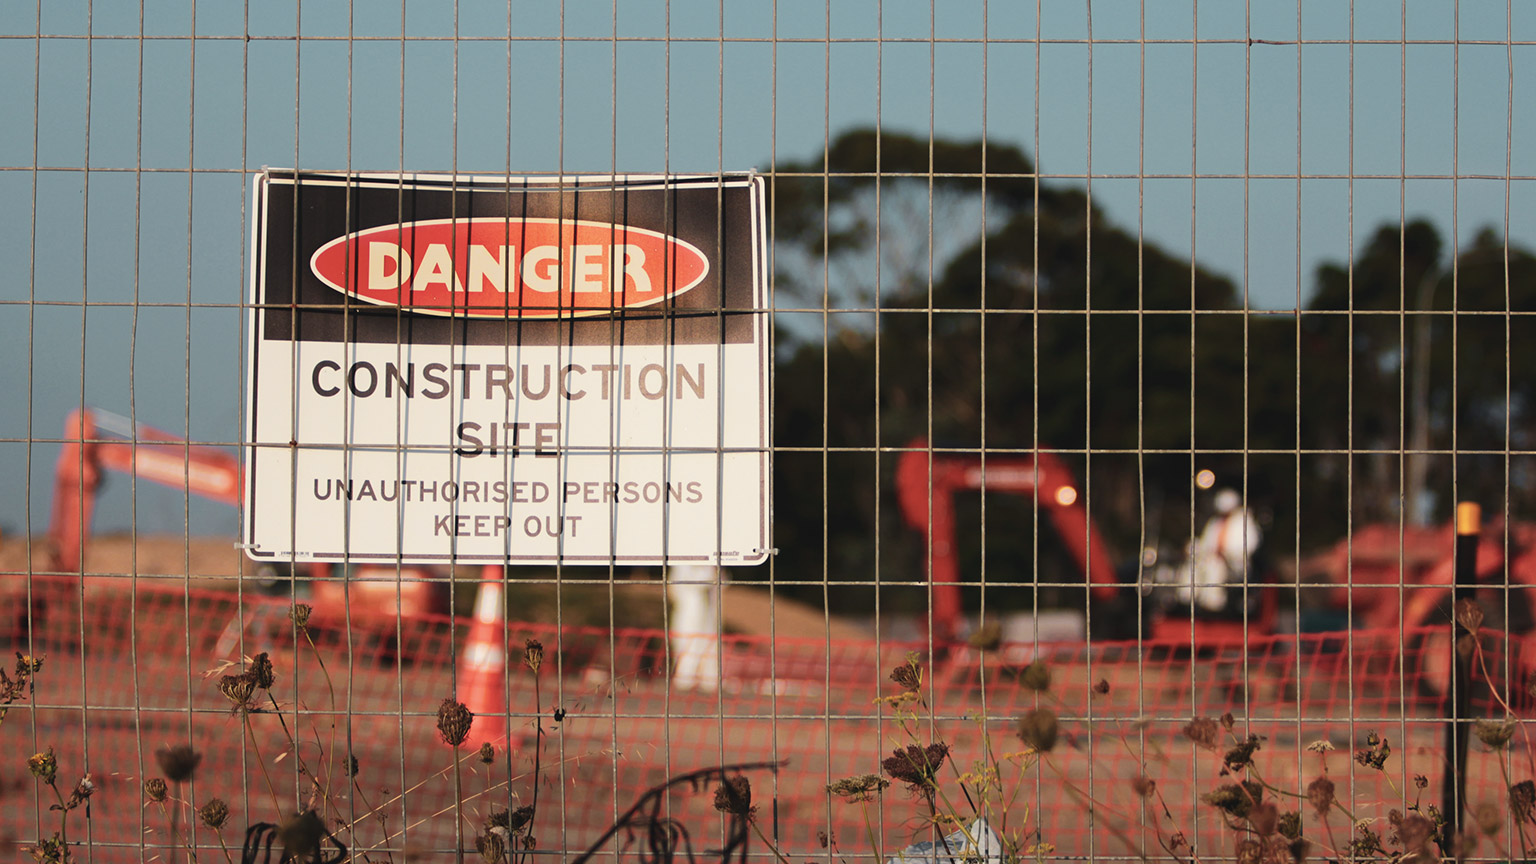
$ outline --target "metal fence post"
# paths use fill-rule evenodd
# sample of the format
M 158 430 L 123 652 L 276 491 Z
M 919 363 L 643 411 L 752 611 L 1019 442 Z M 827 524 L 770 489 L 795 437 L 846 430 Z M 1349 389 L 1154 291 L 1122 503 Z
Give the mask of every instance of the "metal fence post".
M 1477 638 L 1461 620 L 1460 607 L 1464 600 L 1474 600 L 1477 584 L 1477 554 L 1480 526 L 1480 506 L 1474 502 L 1460 502 L 1457 507 L 1452 600 L 1452 624 L 1454 637 L 1451 643 L 1452 682 L 1446 698 L 1447 714 L 1446 748 L 1452 759 L 1443 781 L 1443 800 L 1449 838 L 1457 838 L 1460 833 L 1462 812 L 1465 800 L 1467 760 L 1470 736 L 1470 693 L 1472 652 L 1460 650 L 1463 637 Z

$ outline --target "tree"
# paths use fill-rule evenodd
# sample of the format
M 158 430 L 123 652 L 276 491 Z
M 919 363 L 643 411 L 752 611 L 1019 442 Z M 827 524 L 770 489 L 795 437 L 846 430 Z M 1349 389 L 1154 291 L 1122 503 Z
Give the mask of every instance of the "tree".
M 1527 313 L 1536 308 L 1536 259 L 1518 247 L 1508 247 L 1492 230 L 1484 230 L 1448 264 L 1442 264 L 1442 240 L 1430 222 L 1419 220 L 1379 228 L 1348 267 L 1327 263 L 1317 270 L 1317 290 L 1304 316 L 1306 400 L 1304 446 L 1328 452 L 1317 493 L 1354 501 L 1352 517 L 1358 523 L 1398 520 L 1403 501 L 1407 522 L 1428 523 L 1447 520 L 1455 500 L 1477 500 L 1498 511 L 1507 499 L 1514 512 L 1534 504 L 1531 467 L 1516 457 L 1506 462 L 1503 451 L 1530 449 L 1536 382 L 1515 373 L 1533 359 Z
M 875 326 L 840 326 L 829 319 L 826 341 L 790 332 L 776 375 L 776 445 L 792 450 L 778 456 L 776 514 L 780 572 L 859 581 L 917 581 L 925 577 L 920 540 L 900 527 L 891 488 L 894 457 L 878 448 L 901 447 L 920 435 L 942 446 L 1003 450 L 1242 447 L 1244 377 L 1266 373 L 1263 367 L 1243 368 L 1243 338 L 1260 338 L 1246 323 L 1233 283 L 1165 253 L 1109 222 L 1080 190 L 1040 185 L 1025 154 L 1006 145 L 924 140 L 860 129 L 832 141 L 823 160 L 781 165 L 773 184 L 775 240 L 827 265 L 778 273 L 780 295 L 815 299 L 833 263 L 909 242 L 872 213 L 872 202 L 907 195 L 947 195 L 953 205 L 986 214 L 949 259 L 898 279 L 885 280 L 864 302 L 879 302 Z M 1142 520 L 1144 488 L 1155 485 L 1166 499 L 1189 501 L 1192 458 L 1187 454 L 1136 459 L 1134 455 L 1069 457 L 1088 487 L 1091 512 L 1124 558 L 1134 561 L 1143 536 L 1188 535 L 1189 506 L 1162 507 L 1158 525 Z M 1033 565 L 1035 531 L 1007 520 L 1032 518 L 1033 507 L 1012 507 L 989 496 L 989 543 L 1026 545 L 1018 560 Z M 827 306 L 845 305 L 838 284 L 827 284 Z
M 848 593 L 864 603 L 875 584 L 919 583 L 927 576 L 922 541 L 899 523 L 892 483 L 896 449 L 921 435 L 941 446 L 1006 451 L 1063 450 L 1086 491 L 1091 514 L 1123 562 L 1134 562 L 1143 544 L 1177 551 L 1205 515 L 1203 496 L 1192 487 L 1196 469 L 1211 468 L 1267 516 L 1272 550 L 1304 553 L 1339 540 L 1354 526 L 1400 519 L 1400 501 L 1424 498 L 1423 518 L 1443 522 L 1458 497 L 1525 514 L 1536 504 L 1536 460 L 1520 454 L 1536 445 L 1536 377 L 1518 374 L 1536 363 L 1536 260 L 1486 230 L 1447 264 L 1435 227 L 1423 220 L 1379 228 L 1350 263 L 1319 266 L 1312 300 L 1297 314 L 1244 311 L 1233 283 L 1138 238 L 1105 218 L 1081 189 L 1040 184 L 1022 151 L 995 143 L 934 141 L 859 129 L 830 142 L 823 160 L 785 163 L 772 178 L 779 295 L 811 308 L 879 310 L 814 318 L 817 326 L 782 329 L 775 392 L 777 579 L 803 582 L 819 600 L 822 579 L 864 584 Z M 1069 567 L 1027 502 L 988 495 L 986 555 L 989 579 L 1049 581 Z M 892 201 L 943 201 L 944 210 L 976 218 L 906 222 L 881 216 Z M 960 537 L 971 579 L 981 570 L 979 527 Z M 882 587 L 883 602 L 919 609 L 924 592 Z

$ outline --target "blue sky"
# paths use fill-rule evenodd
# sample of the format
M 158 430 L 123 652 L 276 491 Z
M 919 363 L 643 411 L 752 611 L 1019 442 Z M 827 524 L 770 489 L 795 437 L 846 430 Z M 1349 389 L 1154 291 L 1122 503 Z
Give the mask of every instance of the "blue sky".
M 1086 187 L 1114 221 L 1235 280 L 1257 308 L 1294 309 L 1321 261 L 1342 261 L 1379 224 L 1424 216 L 1464 241 L 1483 226 L 1509 224 L 1513 242 L 1536 246 L 1536 188 L 1536 153 L 1536 44 L 1536 20 L 1533 4 L 1381 0 L 1233 3 L 1103 0 L 1085 0 L 1024 3 L 780 0 L 776 3 L 399 0 L 217 2 L 49 0 L 0 6 L 0 267 L 0 385 L 11 399 L 0 420 L 0 528 L 44 529 L 57 446 L 27 439 L 57 437 L 67 410 L 84 402 L 204 441 L 239 439 L 249 172 L 264 165 L 324 169 L 492 172 L 745 170 L 815 156 L 828 138 L 861 125 L 962 140 L 985 137 L 1024 148 L 1055 185 Z M 180 493 L 142 487 L 131 501 L 126 479 L 117 477 L 104 497 L 96 529 L 203 534 L 235 532 L 236 513 L 217 506 L 184 506 Z M 974 219 L 939 225 L 963 238 L 980 227 Z

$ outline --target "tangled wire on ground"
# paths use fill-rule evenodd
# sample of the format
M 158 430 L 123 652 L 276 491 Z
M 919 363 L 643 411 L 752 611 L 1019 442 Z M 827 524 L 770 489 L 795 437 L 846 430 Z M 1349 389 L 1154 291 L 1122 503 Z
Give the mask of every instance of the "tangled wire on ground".
M 241 855 L 241 864 L 282 864 L 289 861 L 298 864 L 338 864 L 347 857 L 347 847 L 325 827 L 323 820 L 311 810 L 296 815 L 279 825 L 271 823 L 255 823 L 248 828 Z M 280 842 L 279 857 L 273 860 L 274 841 Z M 332 848 L 326 849 L 326 840 Z
M 777 771 L 786 761 L 734 764 L 702 769 L 676 776 L 651 788 L 583 854 L 571 864 L 588 864 L 613 837 L 623 832 L 630 841 L 639 844 L 637 850 L 641 864 L 674 864 L 680 860 L 691 864 L 703 864 L 695 854 L 688 831 L 678 820 L 662 815 L 666 792 L 672 788 L 687 785 L 695 792 L 701 792 L 712 782 L 729 791 L 726 797 L 728 806 L 722 806 L 717 799 L 716 808 L 728 814 L 729 818 L 723 846 L 717 850 L 706 850 L 709 856 L 706 860 L 727 864 L 735 858 L 739 864 L 746 864 L 749 828 L 753 812 L 748 799 L 740 796 L 745 785 L 738 782 L 744 772 L 760 770 Z

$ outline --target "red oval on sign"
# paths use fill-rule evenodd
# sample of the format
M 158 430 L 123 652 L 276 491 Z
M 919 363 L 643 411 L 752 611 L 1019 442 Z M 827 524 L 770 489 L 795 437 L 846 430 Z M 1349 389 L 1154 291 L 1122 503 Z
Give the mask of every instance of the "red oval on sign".
M 708 258 L 694 245 L 662 233 L 625 225 L 565 219 L 497 217 L 419 221 L 375 227 L 336 238 L 315 251 L 310 268 L 327 286 L 363 301 L 428 315 L 535 319 L 597 316 L 657 304 L 697 286 L 709 272 Z

